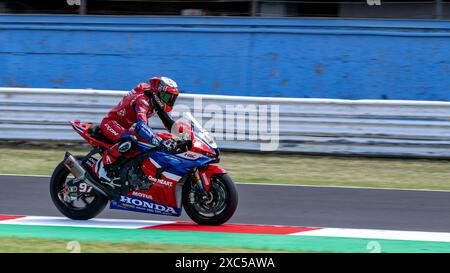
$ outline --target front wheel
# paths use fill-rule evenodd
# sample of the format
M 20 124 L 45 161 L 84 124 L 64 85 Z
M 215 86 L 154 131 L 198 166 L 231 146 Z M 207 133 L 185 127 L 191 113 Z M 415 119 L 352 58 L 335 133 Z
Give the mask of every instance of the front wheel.
M 87 220 L 96 216 L 104 209 L 108 202 L 108 199 L 104 196 L 90 191 L 93 190 L 83 182 L 78 183 L 78 187 L 83 186 L 83 190 L 79 194 L 75 200 L 66 200 L 64 197 L 67 193 L 69 187 L 68 182 L 75 179 L 71 174 L 68 168 L 65 166 L 63 160 L 55 169 L 51 178 L 50 185 L 50 192 L 51 198 L 56 207 L 62 214 L 71 219 L 78 220 Z M 84 158 L 76 156 L 76 159 L 80 161 Z
M 183 187 L 183 196 L 182 201 L 186 212 L 192 220 L 201 225 L 219 225 L 224 223 L 232 217 L 237 207 L 238 201 L 238 195 L 234 183 L 228 174 L 219 174 L 211 176 L 211 186 L 209 194 L 210 194 L 209 198 L 203 198 L 203 194 L 197 189 L 190 180 L 185 183 Z

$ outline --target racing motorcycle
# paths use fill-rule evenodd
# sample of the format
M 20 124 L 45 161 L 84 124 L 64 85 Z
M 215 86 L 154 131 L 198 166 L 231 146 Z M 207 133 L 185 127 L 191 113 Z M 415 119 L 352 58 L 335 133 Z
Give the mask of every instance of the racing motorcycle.
M 238 196 L 234 183 L 225 170 L 213 164 L 219 162 L 219 150 L 213 138 L 201 126 L 190 113 L 185 113 L 182 121 L 177 123 L 179 134 L 156 133 L 162 139 L 176 139 L 185 149 L 176 153 L 170 153 L 160 150 L 140 139 L 136 139 L 133 151 L 124 154 L 122 161 L 114 172 L 115 176 L 109 183 L 99 179 L 96 171 L 101 160 L 101 154 L 113 145 L 102 135 L 98 125 L 76 121 L 70 122 L 74 130 L 92 146 L 92 150 L 85 156 L 75 156 L 66 151 L 64 159 L 55 169 L 51 178 L 50 191 L 52 201 L 60 212 L 67 217 L 76 220 L 87 220 L 96 216 L 109 204 L 111 209 L 116 209 L 170 216 L 180 216 L 183 208 L 191 219 L 200 225 L 220 225 L 230 219 L 237 208 Z

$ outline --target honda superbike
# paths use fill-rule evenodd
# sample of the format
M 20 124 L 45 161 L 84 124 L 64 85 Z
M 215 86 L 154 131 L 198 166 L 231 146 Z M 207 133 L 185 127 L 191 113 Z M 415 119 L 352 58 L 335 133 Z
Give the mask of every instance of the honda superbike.
M 206 225 L 219 225 L 230 219 L 237 208 L 238 196 L 234 183 L 225 170 L 213 164 L 219 162 L 219 150 L 214 140 L 200 125 L 191 114 L 187 112 L 184 116 L 184 122 L 177 123 L 179 135 L 167 133 L 156 133 L 160 139 L 176 139 L 186 150 L 176 153 L 170 153 L 163 151 L 141 139 L 136 139 L 132 151 L 125 153 L 120 163 L 113 172 L 115 177 L 109 182 L 105 182 L 97 177 L 97 169 L 101 160 L 101 154 L 115 144 L 105 139 L 97 125 L 75 121 L 70 122 L 74 130 L 79 134 L 92 146 L 92 150 L 85 156 L 74 156 L 67 151 L 64 159 L 55 169 L 51 178 L 50 189 L 51 198 L 59 211 L 68 218 L 79 220 L 87 220 L 96 216 L 109 204 L 111 209 L 116 209 L 170 216 L 180 216 L 183 208 L 192 220 L 199 224 Z

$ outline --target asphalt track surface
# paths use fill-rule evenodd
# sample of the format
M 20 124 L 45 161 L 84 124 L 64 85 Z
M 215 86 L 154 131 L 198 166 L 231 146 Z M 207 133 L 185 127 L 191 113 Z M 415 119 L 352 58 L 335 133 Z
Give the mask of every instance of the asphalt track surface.
M 329 227 L 404 230 L 450 232 L 450 192 L 430 191 L 417 191 L 353 188 L 301 186 L 289 186 L 238 184 L 239 202 L 238 208 L 230 223 L 288 225 L 315 227 Z M 54 206 L 49 195 L 49 177 L 12 176 L 0 175 L 0 214 L 48 216 L 62 216 Z M 168 217 L 124 211 L 106 209 L 98 217 L 102 218 L 191 221 L 183 211 L 182 217 Z

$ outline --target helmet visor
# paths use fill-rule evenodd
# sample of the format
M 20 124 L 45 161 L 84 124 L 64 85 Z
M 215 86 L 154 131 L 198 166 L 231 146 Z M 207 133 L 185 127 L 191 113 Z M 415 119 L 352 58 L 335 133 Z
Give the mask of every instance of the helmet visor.
M 178 95 L 176 94 L 171 93 L 166 91 L 167 92 L 162 92 L 160 95 L 160 99 L 161 101 L 169 106 L 173 106 L 174 105 Z

